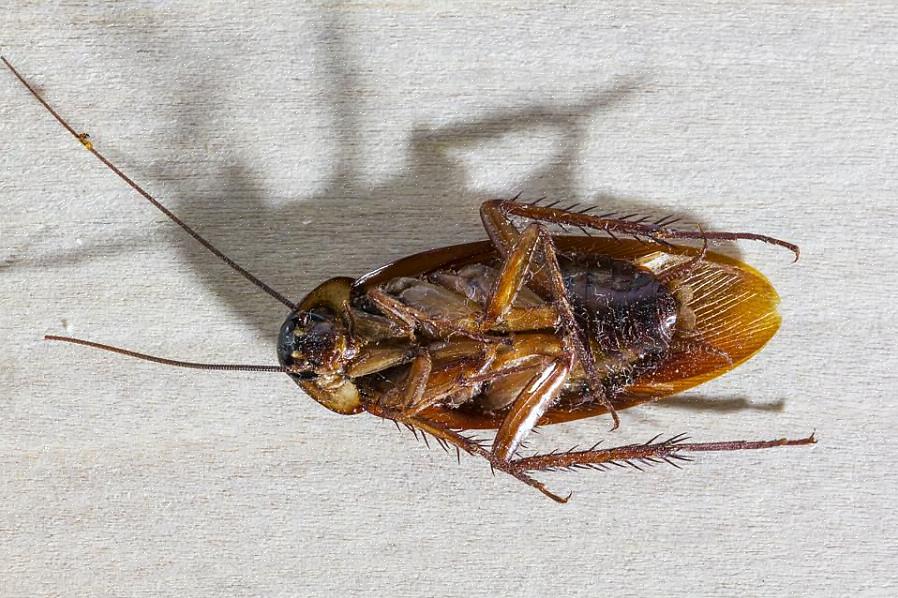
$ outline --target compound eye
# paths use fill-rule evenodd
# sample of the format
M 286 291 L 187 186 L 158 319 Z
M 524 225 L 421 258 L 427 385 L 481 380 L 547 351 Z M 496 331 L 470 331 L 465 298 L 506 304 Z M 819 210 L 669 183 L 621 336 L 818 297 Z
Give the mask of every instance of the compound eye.
M 294 360 L 292 355 L 296 347 L 296 339 L 294 333 L 298 326 L 302 326 L 302 319 L 300 315 L 294 313 L 287 317 L 279 333 L 277 347 L 278 359 L 281 366 L 288 367 L 294 364 Z

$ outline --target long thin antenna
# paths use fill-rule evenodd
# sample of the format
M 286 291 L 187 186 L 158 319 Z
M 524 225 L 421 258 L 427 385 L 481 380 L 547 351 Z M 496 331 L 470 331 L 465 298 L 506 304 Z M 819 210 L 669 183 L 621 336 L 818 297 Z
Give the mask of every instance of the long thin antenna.
M 77 338 L 52 335 L 45 335 L 45 340 L 66 342 L 112 352 L 130 357 L 165 365 L 192 369 L 226 371 L 271 372 L 286 373 L 288 368 L 280 366 L 234 364 L 211 364 L 181 361 L 149 355 L 117 347 Z
M 72 135 L 91 153 L 109 169 L 193 238 L 230 267 L 263 291 L 292 310 L 296 309 L 295 304 L 235 262 L 181 220 L 124 173 L 95 148 L 86 133 L 79 133 L 51 107 L 11 64 L 5 57 L 0 55 L 0 59 L 6 66 L 47 111 Z

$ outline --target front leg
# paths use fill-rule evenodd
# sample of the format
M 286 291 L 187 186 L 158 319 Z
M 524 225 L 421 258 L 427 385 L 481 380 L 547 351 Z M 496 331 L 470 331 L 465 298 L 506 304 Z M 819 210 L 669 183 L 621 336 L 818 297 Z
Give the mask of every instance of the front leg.
M 426 396 L 427 384 L 430 379 L 432 368 L 432 360 L 428 351 L 421 351 L 410 365 L 404 389 L 398 390 L 399 407 L 403 415 L 412 416 L 419 411 L 432 405 L 435 400 Z
M 493 344 L 498 343 L 507 344 L 508 340 L 504 338 L 481 333 L 477 327 L 463 326 L 457 322 L 439 319 L 432 316 L 423 310 L 406 304 L 379 288 L 372 288 L 367 293 L 367 297 L 374 303 L 376 307 L 390 319 L 397 322 L 401 322 L 404 326 L 413 331 L 420 327 L 424 329 L 429 335 L 447 339 L 455 335 L 462 336 L 485 343 Z

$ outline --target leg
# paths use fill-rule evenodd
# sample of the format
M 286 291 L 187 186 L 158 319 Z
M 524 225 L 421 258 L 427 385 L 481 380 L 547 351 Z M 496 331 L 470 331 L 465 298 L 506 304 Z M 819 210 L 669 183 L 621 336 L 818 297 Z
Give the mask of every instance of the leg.
M 505 256 L 502 268 L 484 310 L 481 326 L 486 329 L 492 328 L 503 320 L 511 309 L 523 285 L 535 254 L 540 237 L 540 230 L 537 225 L 531 225 L 516 239 L 512 248 Z
M 424 400 L 427 387 L 427 383 L 430 378 L 432 367 L 432 361 L 430 355 L 425 351 L 421 351 L 409 367 L 408 377 L 402 399 L 402 408 L 404 413 L 408 415 L 413 415 L 422 409 L 430 406 L 434 402 Z
M 490 454 L 490 461 L 495 465 L 504 465 L 512 461 L 517 451 L 543 415 L 556 401 L 572 367 L 573 361 L 570 357 L 564 356 L 547 362 L 538 368 L 530 367 L 534 374 L 515 399 L 497 431 Z M 459 380 L 464 380 L 463 384 L 465 388 L 477 386 L 484 380 L 495 380 L 509 373 L 501 371 L 487 371 L 495 355 L 485 355 L 480 362 L 454 368 L 450 371 L 438 371 L 431 379 L 432 365 L 430 357 L 426 352 L 421 352 L 411 364 L 405 384 L 387 395 L 381 404 L 388 408 L 395 410 L 397 419 L 404 421 L 437 404 L 450 393 L 459 391 Z
M 490 318 L 500 318 L 508 310 L 519 292 L 528 270 L 536 283 L 551 299 L 566 333 L 564 337 L 566 348 L 577 357 L 586 373 L 591 392 L 608 410 L 613 420 L 612 430 L 619 426 L 620 420 L 604 389 L 588 339 L 576 320 L 570 305 L 551 236 L 540 223 L 532 223 L 522 234 L 518 234 L 510 220 L 500 212 L 490 208 L 487 201 L 481 211 L 486 230 L 499 251 L 506 259 L 486 311 L 485 323 L 490 324 Z M 534 260 L 541 268 L 533 268 Z
M 373 414 L 405 425 L 413 430 L 420 431 L 426 441 L 426 434 L 433 436 L 443 446 L 451 445 L 470 454 L 479 456 L 489 461 L 492 467 L 504 472 L 537 489 L 554 500 L 562 503 L 568 500 L 551 492 L 541 483 L 529 476 L 509 460 L 524 438 L 531 430 L 547 407 L 553 402 L 569 372 L 569 364 L 553 360 L 534 377 L 532 382 L 520 394 L 496 436 L 492 449 L 445 426 L 428 420 L 421 413 L 439 403 L 447 394 L 459 391 L 459 379 L 473 387 L 501 376 L 509 372 L 485 372 L 495 356 L 495 348 L 479 362 L 446 371 L 434 371 L 430 355 L 426 352 L 420 352 L 410 366 L 405 384 L 386 394 L 380 402 L 366 405 L 366 410 Z
M 555 402 L 570 371 L 570 364 L 563 361 L 553 361 L 547 367 L 536 374 L 518 395 L 502 422 L 492 445 L 492 463 L 509 463 L 526 437 L 532 430 L 549 407 Z
M 563 497 L 551 491 L 542 483 L 531 476 L 531 472 L 586 468 L 605 469 L 611 466 L 640 468 L 639 464 L 650 465 L 666 462 L 677 467 L 675 460 L 686 461 L 692 460 L 679 453 L 763 449 L 784 446 L 799 446 L 817 443 L 814 436 L 798 439 L 780 439 L 768 441 L 734 441 L 710 443 L 686 443 L 684 437 L 677 436 L 665 441 L 655 442 L 657 437 L 644 444 L 636 444 L 602 450 L 573 451 L 540 455 L 507 461 L 496 460 L 492 452 L 476 439 L 467 437 L 441 424 L 416 416 L 404 417 L 397 413 L 388 411 L 378 405 L 367 409 L 373 414 L 405 425 L 412 429 L 432 436 L 445 448 L 453 446 L 460 451 L 487 459 L 492 467 L 510 475 L 559 503 L 567 503 L 571 495 Z
M 562 497 L 548 490 L 545 485 L 527 474 L 524 470 L 510 462 L 494 462 L 491 451 L 475 439 L 467 437 L 441 424 L 416 416 L 404 416 L 396 412 L 389 411 L 379 406 L 371 406 L 368 410 L 373 414 L 405 425 L 424 434 L 428 434 L 435 438 L 444 448 L 451 446 L 455 447 L 457 451 L 463 451 L 471 455 L 482 457 L 490 462 L 491 466 L 512 476 L 524 483 L 538 490 L 545 495 L 557 502 L 566 503 L 569 497 Z
M 510 462 L 498 462 L 493 459 L 492 453 L 478 442 L 440 425 L 421 419 L 413 419 L 408 423 L 414 427 L 448 443 L 470 454 L 480 456 L 488 460 L 493 468 L 504 472 L 514 477 L 520 481 L 536 489 L 545 495 L 559 503 L 566 503 L 570 497 L 562 497 L 548 490 L 545 485 L 527 474 L 523 469 Z
M 543 471 L 587 467 L 605 469 L 611 465 L 622 466 L 629 465 L 638 469 L 638 463 L 653 465 L 663 461 L 676 466 L 672 459 L 686 461 L 691 460 L 679 453 L 698 452 L 747 450 L 815 444 L 814 434 L 808 437 L 799 439 L 781 439 L 769 441 L 734 441 L 703 443 L 686 443 L 687 438 L 680 435 L 665 441 L 656 442 L 657 436 L 645 444 L 635 444 L 601 450 L 597 450 L 575 451 L 532 456 L 515 460 L 511 463 L 525 471 Z
M 423 327 L 433 336 L 448 338 L 454 334 L 463 336 L 486 343 L 504 343 L 509 342 L 504 338 L 482 334 L 475 328 L 462 326 L 454 322 L 440 320 L 432 317 L 422 310 L 409 306 L 378 288 L 367 291 L 367 297 L 389 318 L 409 327 L 412 331 L 419 326 Z
M 516 237 L 503 262 L 503 266 L 487 300 L 482 314 L 477 317 L 463 318 L 456 321 L 441 321 L 420 310 L 406 304 L 380 289 L 372 289 L 367 295 L 387 317 L 405 329 L 413 329 L 418 324 L 428 326 L 434 333 L 444 335 L 455 332 L 482 339 L 483 335 L 491 331 L 520 330 L 531 330 L 554 327 L 558 321 L 557 306 L 537 306 L 515 309 L 514 303 L 523 285 L 538 250 L 550 237 L 542 232 L 539 225 L 534 223 L 521 234 L 514 233 Z
M 420 349 L 409 366 L 405 380 L 386 392 L 378 401 L 379 407 L 394 415 L 394 419 L 404 421 L 459 395 L 476 394 L 482 384 L 503 376 L 505 372 L 490 371 L 498 352 L 496 344 L 471 343 L 471 347 L 466 350 L 458 351 L 458 343 L 450 353 L 450 366 L 445 365 L 446 354 L 441 348 L 432 346 L 429 350 Z
M 484 203 L 481 208 L 481 216 L 493 242 L 499 247 L 500 243 L 507 250 L 514 238 L 513 226 L 507 219 L 511 215 L 537 221 L 594 230 L 613 236 L 620 234 L 637 238 L 644 238 L 664 246 L 667 239 L 748 240 L 754 240 L 786 248 L 794 253 L 796 261 L 799 256 L 799 248 L 794 244 L 771 237 L 754 233 L 710 232 L 672 229 L 665 225 L 629 221 L 625 219 L 606 218 L 552 208 L 524 204 L 508 200 L 492 200 Z
M 343 306 L 344 317 L 350 329 L 354 335 L 360 335 L 375 341 L 404 338 L 414 340 L 414 325 L 407 322 L 394 314 L 390 313 L 390 317 L 377 316 L 352 307 L 347 300 Z

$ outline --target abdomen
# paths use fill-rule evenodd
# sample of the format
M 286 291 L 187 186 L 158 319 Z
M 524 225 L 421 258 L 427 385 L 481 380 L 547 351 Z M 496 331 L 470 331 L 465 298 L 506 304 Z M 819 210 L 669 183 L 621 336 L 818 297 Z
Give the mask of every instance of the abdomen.
M 600 259 L 590 265 L 582 265 L 568 262 L 561 264 L 567 295 L 579 324 L 590 340 L 598 367 L 609 377 L 633 378 L 649 370 L 662 361 L 667 353 L 676 330 L 678 312 L 680 307 L 673 293 L 649 271 L 640 269 L 625 260 Z

